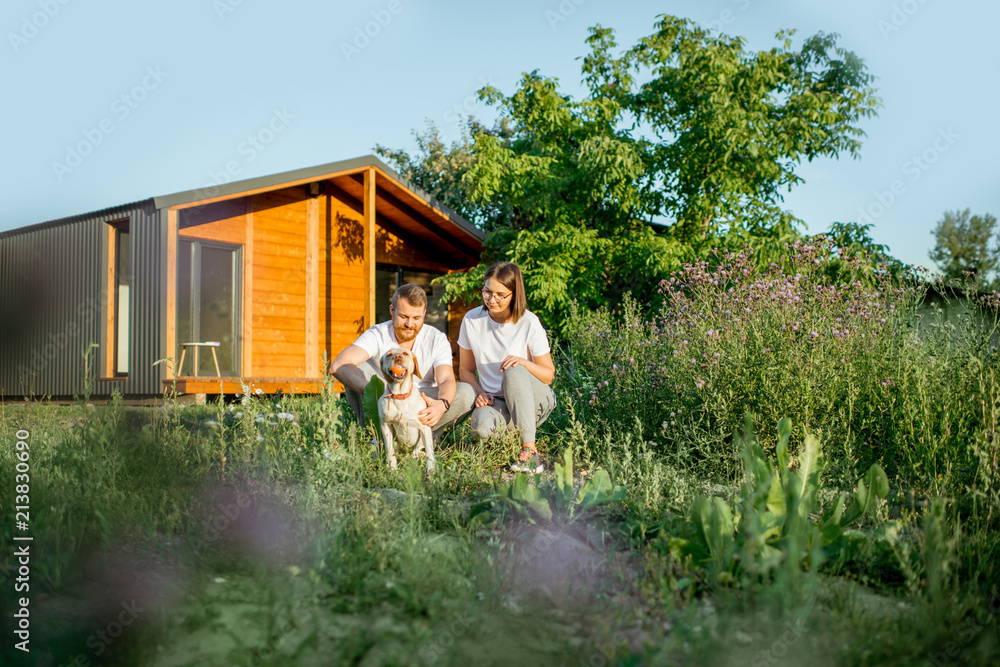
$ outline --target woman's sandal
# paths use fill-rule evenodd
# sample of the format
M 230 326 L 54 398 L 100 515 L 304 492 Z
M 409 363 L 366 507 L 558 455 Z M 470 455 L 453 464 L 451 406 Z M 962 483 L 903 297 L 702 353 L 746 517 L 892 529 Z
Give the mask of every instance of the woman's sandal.
M 545 469 L 537 449 L 523 446 L 518 457 L 510 466 L 510 470 L 514 472 L 521 472 L 537 474 L 544 472 Z

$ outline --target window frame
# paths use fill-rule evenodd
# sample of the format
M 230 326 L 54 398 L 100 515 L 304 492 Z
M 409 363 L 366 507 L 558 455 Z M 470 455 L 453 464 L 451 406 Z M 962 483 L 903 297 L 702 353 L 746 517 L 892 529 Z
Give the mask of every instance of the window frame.
M 133 263 L 132 240 L 129 217 L 110 221 L 106 224 L 106 281 L 104 297 L 106 314 L 103 336 L 105 356 L 102 381 L 119 381 L 128 380 L 131 354 L 130 337 L 132 326 L 132 284 L 134 276 Z M 123 255 L 127 263 L 124 270 L 126 294 L 125 303 L 122 303 L 122 268 L 121 264 Z M 124 368 L 120 365 L 121 347 L 124 343 Z M 124 313 L 124 332 L 121 326 Z M 123 237 L 126 244 L 122 253 Z

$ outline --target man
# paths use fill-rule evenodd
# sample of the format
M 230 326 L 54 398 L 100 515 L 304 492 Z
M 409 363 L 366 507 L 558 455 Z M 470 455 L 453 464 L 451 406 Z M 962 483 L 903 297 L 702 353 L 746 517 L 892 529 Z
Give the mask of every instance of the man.
M 427 303 L 426 294 L 420 286 L 405 283 L 395 291 L 392 297 L 390 309 L 391 320 L 374 325 L 367 330 L 352 344 L 339 353 L 330 365 L 329 372 L 344 385 L 346 397 L 360 423 L 364 423 L 363 396 L 365 388 L 372 377 L 377 375 L 384 381 L 378 361 L 387 351 L 395 347 L 401 347 L 412 351 L 423 376 L 416 386 L 427 406 L 417 414 L 420 422 L 431 427 L 436 441 L 444 428 L 469 414 L 476 396 L 472 387 L 455 379 L 451 346 L 445 334 L 431 326 L 424 327 Z

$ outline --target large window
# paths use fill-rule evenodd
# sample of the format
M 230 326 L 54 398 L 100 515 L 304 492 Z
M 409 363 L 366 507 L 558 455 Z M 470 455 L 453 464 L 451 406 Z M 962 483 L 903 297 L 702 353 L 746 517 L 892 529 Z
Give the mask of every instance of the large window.
M 220 346 L 216 349 L 221 375 L 237 377 L 239 366 L 240 303 L 241 267 L 241 247 L 201 240 L 182 240 L 178 243 L 177 338 L 176 359 L 180 359 L 182 344 L 187 343 L 219 342 Z M 178 370 L 180 375 L 214 375 L 216 371 L 210 348 L 200 348 L 197 355 L 192 347 L 185 356 L 184 367 Z M 194 369 L 195 356 L 198 360 L 197 373 Z
M 389 309 L 393 292 L 402 284 L 410 283 L 418 285 L 424 289 L 428 298 L 427 314 L 425 318 L 425 323 L 435 327 L 447 335 L 448 331 L 448 306 L 441 301 L 444 294 L 444 288 L 439 285 L 431 285 L 431 280 L 442 274 L 438 273 L 424 272 L 395 266 L 379 265 L 376 268 L 376 322 L 383 322 L 390 319 Z

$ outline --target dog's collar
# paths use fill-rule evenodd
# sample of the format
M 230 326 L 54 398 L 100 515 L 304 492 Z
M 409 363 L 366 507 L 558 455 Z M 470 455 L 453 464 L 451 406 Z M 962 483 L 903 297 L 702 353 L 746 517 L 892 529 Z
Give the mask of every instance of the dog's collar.
M 405 400 L 409 398 L 412 393 L 412 387 L 411 390 L 404 394 L 395 394 L 390 392 L 390 398 L 398 400 Z

